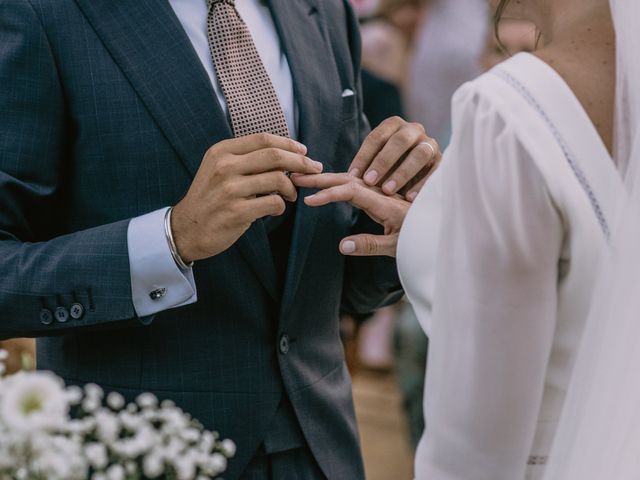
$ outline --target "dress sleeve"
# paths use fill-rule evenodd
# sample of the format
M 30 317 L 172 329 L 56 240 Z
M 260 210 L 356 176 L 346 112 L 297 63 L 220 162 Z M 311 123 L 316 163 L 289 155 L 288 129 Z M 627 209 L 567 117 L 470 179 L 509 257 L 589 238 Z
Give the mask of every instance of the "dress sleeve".
M 416 470 L 418 479 L 459 480 L 510 480 L 523 479 L 536 428 L 556 322 L 558 266 L 564 234 L 562 219 L 551 199 L 534 159 L 519 140 L 517 119 L 506 119 L 498 99 L 466 87 L 454 100 L 454 136 L 445 160 L 443 208 L 434 298 L 434 313 L 425 396 L 426 432 L 417 453 Z

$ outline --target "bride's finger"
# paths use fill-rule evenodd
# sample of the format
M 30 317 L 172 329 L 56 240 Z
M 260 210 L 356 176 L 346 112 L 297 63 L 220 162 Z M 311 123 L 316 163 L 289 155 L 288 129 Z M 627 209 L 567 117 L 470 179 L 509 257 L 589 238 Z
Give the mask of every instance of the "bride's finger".
M 308 196 L 304 200 L 307 205 L 316 207 L 338 202 L 348 202 L 361 209 L 370 209 L 381 208 L 377 205 L 384 203 L 385 198 L 381 195 L 367 188 L 355 183 L 350 182 L 345 184 L 330 187 Z
M 291 179 L 296 187 L 326 189 L 335 186 L 342 185 L 357 180 L 345 173 L 325 173 L 327 174 L 307 175 L 292 175 Z
M 428 139 L 422 125 L 415 123 L 407 123 L 393 134 L 372 161 L 363 177 L 364 180 L 367 185 L 377 185 L 392 172 L 397 165 L 401 165 L 397 171 L 402 168 L 405 156 L 415 148 L 419 148 L 417 153 L 423 153 L 419 146 L 420 142 Z M 393 172 L 386 183 L 392 183 L 389 193 L 393 193 L 406 184 L 408 179 L 400 185 L 398 176 Z M 428 159 L 426 155 L 416 155 L 417 159 L 422 163 L 421 167 L 417 168 L 416 172 L 426 165 Z
M 385 120 L 367 136 L 349 168 L 349 172 L 353 177 L 362 178 L 370 166 L 374 159 L 386 144 L 393 134 L 394 134 L 407 123 L 399 117 L 392 117 Z
M 385 256 L 396 257 L 398 234 L 388 235 L 381 235 L 361 234 L 354 236 L 345 238 L 340 245 L 340 250 L 343 255 L 354 256 Z
M 402 163 L 390 176 L 385 182 L 381 189 L 387 194 L 393 194 L 410 185 L 412 180 L 419 179 L 422 171 L 426 172 L 434 170 L 438 163 L 440 155 L 438 146 L 434 139 L 420 143 L 413 148 Z
M 306 204 L 313 207 L 317 207 L 337 202 L 348 202 L 358 208 L 362 209 L 373 218 L 384 220 L 391 219 L 393 225 L 401 224 L 406 212 L 405 203 L 399 200 L 374 191 L 369 188 L 353 182 L 329 188 L 307 197 L 304 200 Z
M 415 199 L 419 193 L 426 183 L 437 169 L 438 165 L 439 164 L 435 164 L 426 174 L 421 180 L 409 188 L 405 196 L 407 201 L 413 203 Z

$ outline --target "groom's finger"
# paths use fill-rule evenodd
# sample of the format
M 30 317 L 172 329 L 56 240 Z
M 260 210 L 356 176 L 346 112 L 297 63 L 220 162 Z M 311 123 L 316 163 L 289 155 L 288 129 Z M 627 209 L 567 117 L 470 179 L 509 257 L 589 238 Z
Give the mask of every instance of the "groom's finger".
M 395 257 L 397 246 L 397 234 L 391 235 L 381 235 L 362 234 L 345 238 L 340 245 L 340 250 L 343 255 L 354 256 L 386 256 Z

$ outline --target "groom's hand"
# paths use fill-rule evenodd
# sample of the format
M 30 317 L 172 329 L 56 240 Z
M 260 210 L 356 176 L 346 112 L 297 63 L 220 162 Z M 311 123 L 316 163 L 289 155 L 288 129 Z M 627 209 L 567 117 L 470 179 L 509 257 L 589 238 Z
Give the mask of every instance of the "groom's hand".
M 417 123 L 409 123 L 398 117 L 391 117 L 383 122 L 368 135 L 349 168 L 349 172 L 352 176 L 363 179 L 368 186 L 379 186 L 386 195 L 403 194 L 408 201 L 412 202 L 431 174 L 436 170 L 442 157 L 438 144 L 435 140 L 427 136 L 423 126 Z
M 298 198 L 296 188 L 285 172 L 301 174 L 316 174 L 322 172 L 322 164 L 305 157 L 307 150 L 305 146 L 290 139 L 268 134 L 257 134 L 220 142 L 208 150 L 186 196 L 175 207 L 172 214 L 172 229 L 179 255 L 187 263 L 217 255 L 232 246 L 249 228 L 254 221 L 262 217 L 283 215 L 285 209 L 285 200 L 293 202 Z

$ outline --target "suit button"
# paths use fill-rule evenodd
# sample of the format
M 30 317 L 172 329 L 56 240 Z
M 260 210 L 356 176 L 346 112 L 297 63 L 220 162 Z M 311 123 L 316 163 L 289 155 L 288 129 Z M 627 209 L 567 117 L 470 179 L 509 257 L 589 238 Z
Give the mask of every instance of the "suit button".
M 68 321 L 69 317 L 69 312 L 66 308 L 62 307 L 58 307 L 55 311 L 55 316 L 56 320 L 60 323 L 64 323 Z
M 288 335 L 287 334 L 283 334 L 280 338 L 279 345 L 279 350 L 281 354 L 285 355 L 289 352 L 290 344 L 290 340 Z
M 43 308 L 40 312 L 40 316 L 39 316 L 41 323 L 45 325 L 49 325 L 52 324 L 53 320 L 53 314 L 49 309 Z
M 83 316 L 84 312 L 84 307 L 79 303 L 75 303 L 71 305 L 69 312 L 71 317 L 76 320 L 81 318 Z

